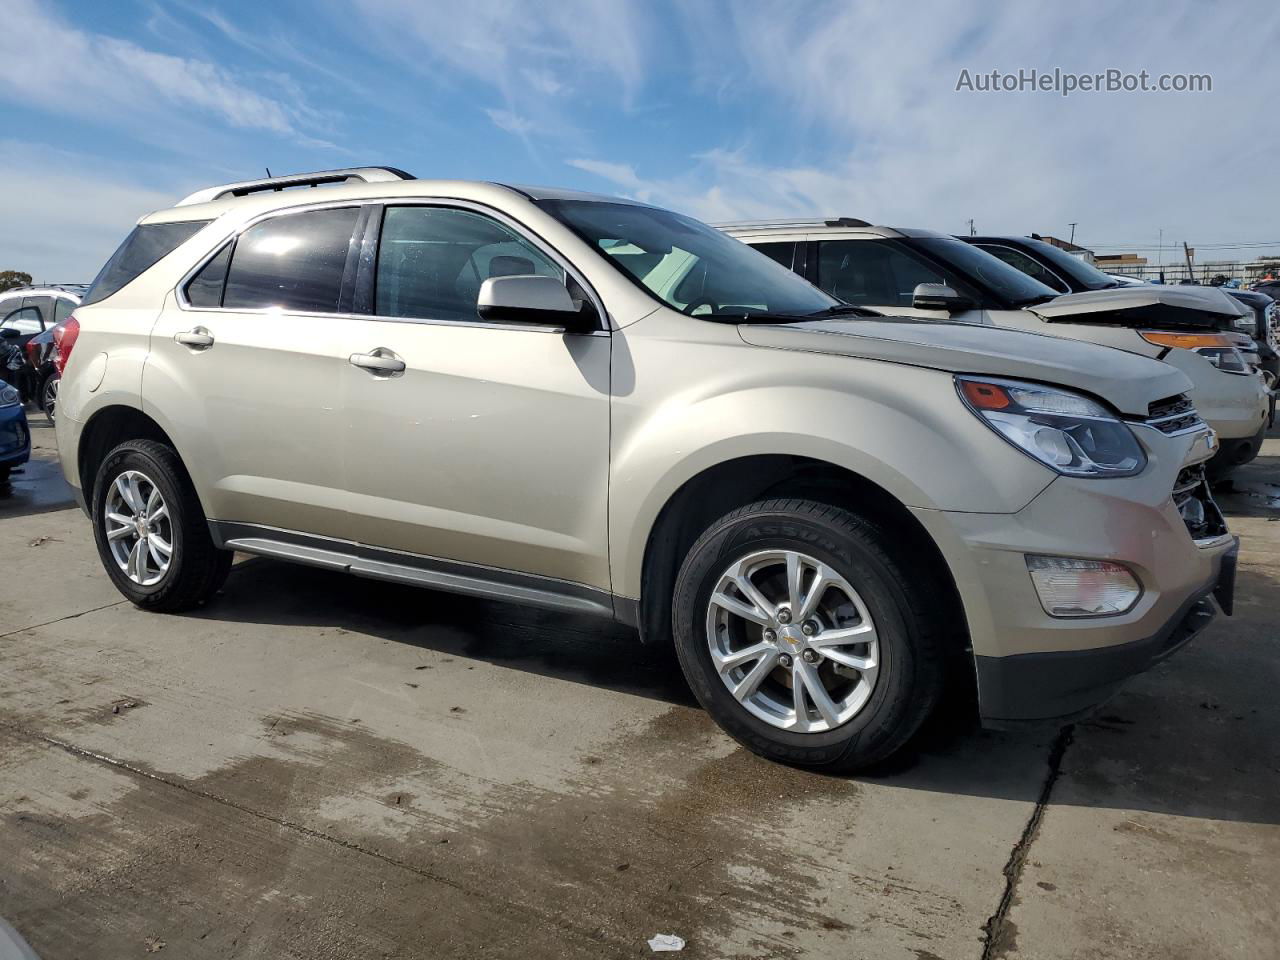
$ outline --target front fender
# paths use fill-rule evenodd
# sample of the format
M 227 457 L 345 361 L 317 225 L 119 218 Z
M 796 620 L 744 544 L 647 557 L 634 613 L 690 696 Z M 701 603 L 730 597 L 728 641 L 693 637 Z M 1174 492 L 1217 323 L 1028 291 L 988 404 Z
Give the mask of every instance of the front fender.
M 949 373 L 880 362 L 755 348 L 749 363 L 726 365 L 721 357 L 713 372 L 689 370 L 690 389 L 649 407 L 634 395 L 615 405 L 611 473 L 610 535 L 614 591 L 629 598 L 639 596 L 645 548 L 653 526 L 666 503 L 683 485 L 712 466 L 745 457 L 782 454 L 819 460 L 850 471 L 880 486 L 909 508 L 1009 514 L 1022 508 L 1052 481 L 1054 474 L 1003 442 L 960 403 Z M 638 370 L 644 345 L 631 343 Z

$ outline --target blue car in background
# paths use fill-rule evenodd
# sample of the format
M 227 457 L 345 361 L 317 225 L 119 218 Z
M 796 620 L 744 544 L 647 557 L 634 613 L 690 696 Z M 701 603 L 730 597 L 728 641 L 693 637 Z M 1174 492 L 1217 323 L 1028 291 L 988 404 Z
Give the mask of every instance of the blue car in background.
M 12 468 L 21 465 L 29 459 L 31 448 L 30 433 L 25 412 L 17 388 L 0 379 L 0 483 L 7 481 Z

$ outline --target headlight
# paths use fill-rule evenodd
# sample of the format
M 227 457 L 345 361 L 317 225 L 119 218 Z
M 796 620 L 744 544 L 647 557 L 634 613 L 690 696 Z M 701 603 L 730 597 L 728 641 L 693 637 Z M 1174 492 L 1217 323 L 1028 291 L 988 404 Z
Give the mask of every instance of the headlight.
M 1155 345 L 1189 350 L 1203 357 L 1221 371 L 1236 374 L 1250 374 L 1250 368 L 1236 348 L 1236 334 L 1210 333 L 1177 333 L 1158 331 L 1139 331 L 1140 337 Z
M 1146 456 L 1129 427 L 1100 404 L 1086 396 L 1065 390 L 1022 381 L 958 376 L 956 381 L 959 394 L 970 410 L 1007 441 L 1029 456 L 1063 475 L 1082 477 L 1123 477 L 1139 473 L 1146 466 Z
M 1247 360 L 1237 348 L 1202 347 L 1192 351 L 1204 357 L 1218 369 L 1228 373 L 1247 374 L 1250 370 Z
M 5 407 L 18 404 L 20 401 L 20 396 L 19 391 L 15 388 L 6 384 L 0 384 L 0 407 Z

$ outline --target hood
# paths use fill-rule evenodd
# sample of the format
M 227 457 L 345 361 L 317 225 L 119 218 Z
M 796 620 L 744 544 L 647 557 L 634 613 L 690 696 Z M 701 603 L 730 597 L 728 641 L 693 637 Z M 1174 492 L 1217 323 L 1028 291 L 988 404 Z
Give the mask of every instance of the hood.
M 1246 311 L 1218 288 L 1186 286 L 1163 286 L 1144 284 L 1063 295 L 1026 309 L 1048 322 L 1097 323 L 1129 327 L 1218 329 L 1228 326 Z
M 965 323 L 897 318 L 874 319 L 820 320 L 782 325 L 744 324 L 738 328 L 743 341 L 756 346 L 849 356 L 960 373 L 981 374 L 1025 379 L 1068 387 L 1099 397 L 1126 415 L 1147 417 L 1150 403 L 1189 391 L 1192 382 L 1180 371 L 1165 363 L 1115 348 L 1012 329 Z

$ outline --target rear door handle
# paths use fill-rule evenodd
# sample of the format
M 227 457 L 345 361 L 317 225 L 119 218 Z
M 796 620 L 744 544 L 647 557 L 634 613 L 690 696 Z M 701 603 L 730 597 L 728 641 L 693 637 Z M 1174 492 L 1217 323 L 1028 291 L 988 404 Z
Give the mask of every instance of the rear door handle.
M 378 348 L 370 353 L 357 353 L 349 356 L 349 362 L 353 365 L 379 374 L 390 375 L 402 374 L 406 368 L 406 363 L 392 352 L 384 348 Z
M 197 327 L 191 330 L 177 333 L 174 337 L 176 342 L 199 350 L 206 349 L 214 344 L 215 339 L 205 328 Z

